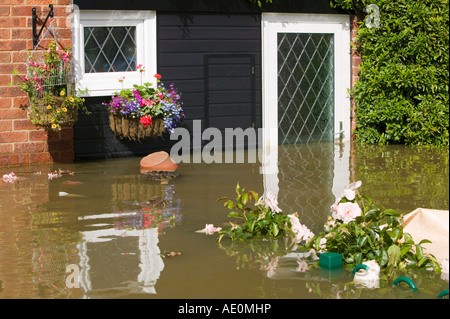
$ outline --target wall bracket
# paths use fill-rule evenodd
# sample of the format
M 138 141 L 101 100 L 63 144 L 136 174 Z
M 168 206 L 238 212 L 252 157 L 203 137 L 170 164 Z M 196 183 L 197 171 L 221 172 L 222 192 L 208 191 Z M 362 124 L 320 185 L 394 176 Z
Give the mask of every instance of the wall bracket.
M 32 8 L 32 30 L 33 44 L 33 48 L 34 48 L 38 45 L 39 41 L 38 40 L 47 22 L 50 17 L 54 18 L 53 3 L 49 5 L 50 10 L 44 22 L 43 23 L 39 33 L 37 33 L 37 20 L 38 18 L 36 12 L 36 8 Z

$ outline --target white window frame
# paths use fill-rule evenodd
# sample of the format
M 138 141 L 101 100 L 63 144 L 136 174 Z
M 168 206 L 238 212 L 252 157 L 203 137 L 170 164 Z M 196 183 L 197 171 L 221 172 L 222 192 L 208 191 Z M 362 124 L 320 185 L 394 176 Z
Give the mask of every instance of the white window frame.
M 351 136 L 351 100 L 347 90 L 351 87 L 351 50 L 350 19 L 349 15 L 328 15 L 306 14 L 262 13 L 262 34 L 263 44 L 262 54 L 263 64 L 262 68 L 263 76 L 263 145 L 267 152 L 278 148 L 278 93 L 277 38 L 277 33 L 334 33 L 335 45 L 335 94 L 334 127 L 335 139 L 342 137 L 342 141 L 349 141 Z
M 156 21 L 156 11 L 129 11 L 107 10 L 81 10 L 75 11 L 74 18 L 73 40 L 74 72 L 77 90 L 88 90 L 84 96 L 108 96 L 124 88 L 132 88 L 134 84 L 139 84 L 148 82 L 155 83 L 154 75 L 157 71 L 157 44 Z M 84 36 L 84 27 L 113 27 L 115 26 L 136 26 L 136 31 L 137 61 L 136 65 L 142 64 L 145 68 L 145 72 L 141 74 L 138 70 L 126 72 L 115 72 L 85 73 Z M 126 77 L 123 83 L 119 82 L 119 77 Z

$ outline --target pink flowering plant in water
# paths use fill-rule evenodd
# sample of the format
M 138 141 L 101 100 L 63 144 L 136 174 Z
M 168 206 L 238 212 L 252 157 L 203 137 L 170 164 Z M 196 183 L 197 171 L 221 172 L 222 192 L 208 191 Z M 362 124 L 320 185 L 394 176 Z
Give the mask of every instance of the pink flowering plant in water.
M 219 243 L 225 235 L 235 241 L 237 240 L 242 241 L 248 239 L 262 238 L 266 239 L 291 238 L 294 244 L 312 239 L 313 234 L 306 226 L 302 225 L 296 215 L 284 215 L 278 205 L 276 197 L 272 194 L 267 194 L 266 197 L 260 197 L 255 191 L 247 191 L 238 184 L 236 187 L 236 193 L 237 197 L 233 200 L 226 197 L 220 198 L 217 201 L 224 201 L 224 206 L 232 211 L 228 215 L 229 218 L 236 219 L 242 221 L 237 223 L 230 222 L 231 226 L 230 228 L 219 231 Z
M 422 245 L 431 241 L 423 240 L 419 243 L 414 242 L 411 235 L 403 231 L 401 214 L 397 210 L 380 208 L 375 205 L 370 198 L 359 193 L 358 189 L 361 185 L 361 181 L 350 185 L 345 189 L 342 198 L 339 198 L 331 208 L 331 215 L 324 226 L 324 231 L 312 239 L 307 246 L 314 248 L 318 253 L 329 252 L 342 253 L 344 263 L 353 267 L 366 261 L 376 261 L 381 268 L 388 269 L 384 278 L 391 276 L 393 271 L 401 269 L 424 268 L 431 268 L 440 273 L 440 266 L 434 256 L 425 254 Z

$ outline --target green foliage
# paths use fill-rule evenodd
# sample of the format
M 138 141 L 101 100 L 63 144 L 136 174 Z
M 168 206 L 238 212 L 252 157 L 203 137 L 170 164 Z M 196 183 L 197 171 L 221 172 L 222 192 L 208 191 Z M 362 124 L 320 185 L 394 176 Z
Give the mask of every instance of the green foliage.
M 415 268 L 434 268 L 436 272 L 440 272 L 440 267 L 435 257 L 423 253 L 422 244 L 429 243 L 428 239 L 416 244 L 410 234 L 404 232 L 400 213 L 392 209 L 382 209 L 374 205 L 371 199 L 358 193 L 353 201 L 358 204 L 361 209 L 361 215 L 348 222 L 344 222 L 331 216 L 325 226 L 325 231 L 313 239 L 310 244 L 315 250 L 342 253 L 344 263 L 355 266 L 369 260 L 376 260 L 381 268 L 388 268 L 391 272 L 395 269 L 400 268 L 410 269 Z M 348 201 L 345 196 L 338 205 Z
M 449 95 L 448 91 L 449 75 L 449 0 L 435 0 L 413 1 L 401 0 L 393 2 L 386 0 L 334 0 L 332 5 L 349 10 L 353 10 L 359 15 L 366 15 L 364 20 L 360 24 L 355 44 L 362 55 L 360 78 L 351 92 L 356 104 L 356 137 L 359 142 L 371 144 L 397 144 L 449 146 Z M 370 22 L 374 18 L 372 13 L 366 14 L 366 7 L 372 4 L 378 6 L 380 13 L 380 27 L 373 27 Z
M 228 229 L 219 232 L 219 241 L 225 236 L 230 237 L 233 241 L 238 240 L 242 241 L 246 239 L 257 238 L 265 238 L 269 239 L 282 238 L 289 234 L 292 234 L 290 218 L 282 213 L 275 212 L 261 201 L 259 195 L 253 191 L 245 191 L 245 188 L 241 188 L 238 183 L 236 187 L 236 192 L 237 196 L 234 201 L 226 197 L 220 198 L 216 201 L 224 201 L 224 207 L 232 210 L 228 215 L 229 218 L 234 218 L 242 221 L 240 224 L 230 222 L 232 227 Z M 251 202 L 254 205 L 250 206 Z
M 257 3 L 259 7 L 262 7 L 262 2 L 259 0 L 249 0 L 250 2 Z M 266 3 L 272 3 L 272 0 L 265 0 Z

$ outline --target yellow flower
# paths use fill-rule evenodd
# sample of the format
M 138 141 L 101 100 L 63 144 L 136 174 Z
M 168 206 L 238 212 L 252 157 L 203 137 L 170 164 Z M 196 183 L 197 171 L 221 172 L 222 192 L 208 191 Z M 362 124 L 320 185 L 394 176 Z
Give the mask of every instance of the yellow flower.
M 60 109 L 58 107 L 57 112 L 58 113 L 60 113 Z
M 53 106 L 49 105 L 48 104 L 47 109 L 51 109 L 52 107 Z
M 85 100 L 86 99 L 82 98 L 82 101 L 85 102 Z
M 73 96 L 72 98 L 71 96 L 69 100 L 71 101 L 69 102 L 71 102 L 75 101 L 74 100 Z
M 65 95 L 65 91 L 61 91 L 60 94 L 60 96 L 64 96 Z
M 55 118 L 51 118 L 51 122 L 55 122 Z
M 62 108 L 63 112 L 67 112 L 67 108 L 65 107 Z
M 56 124 L 52 124 L 51 128 L 52 126 L 52 129 L 54 129 L 58 126 Z

